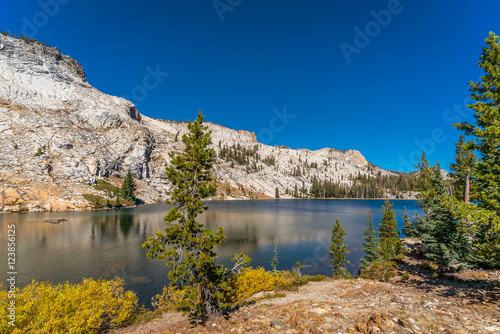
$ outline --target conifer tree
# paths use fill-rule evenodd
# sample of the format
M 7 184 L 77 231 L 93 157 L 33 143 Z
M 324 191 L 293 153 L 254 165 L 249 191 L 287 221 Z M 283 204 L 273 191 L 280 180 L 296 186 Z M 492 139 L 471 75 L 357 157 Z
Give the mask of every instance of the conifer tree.
M 468 262 L 473 262 L 472 249 L 469 241 L 458 228 L 457 220 L 453 212 L 441 204 L 447 197 L 445 193 L 445 186 L 440 171 L 439 164 L 430 168 L 431 173 L 431 177 L 429 181 L 429 189 L 423 192 L 420 201 L 425 201 L 425 212 L 423 216 L 419 218 L 420 225 L 418 225 L 419 237 L 428 249 L 426 256 L 438 264 L 445 266 L 452 264 Z
M 421 157 L 418 161 L 416 167 L 418 171 L 418 175 L 416 185 L 418 187 L 416 187 L 418 191 L 424 191 L 429 188 L 430 184 L 430 179 L 431 175 L 430 166 L 429 162 L 427 161 L 425 152 L 423 152 Z
M 217 187 L 211 172 L 212 164 L 215 158 L 215 151 L 209 147 L 211 140 L 210 133 L 202 123 L 204 118 L 200 111 L 194 122 L 188 122 L 188 133 L 182 136 L 182 141 L 185 146 L 183 153 L 176 156 L 172 153 L 171 166 L 167 167 L 167 176 L 173 185 L 173 190 L 169 193 L 170 197 L 166 204 L 174 204 L 164 220 L 170 223 L 161 231 L 157 232 L 156 236 L 148 239 L 142 246 L 149 249 L 148 257 L 162 260 L 167 259 L 167 265 L 172 267 L 168 275 L 172 286 L 183 286 L 183 292 L 179 306 L 187 312 L 191 312 L 191 317 L 204 321 L 218 317 L 221 313 L 223 307 L 227 306 L 225 293 L 229 287 L 229 281 L 233 272 L 250 260 L 242 254 L 235 256 L 236 265 L 231 272 L 215 262 L 216 256 L 214 247 L 220 245 L 226 239 L 221 226 L 215 233 L 196 221 L 197 216 L 205 211 L 203 199 L 215 195 Z
M 399 233 L 395 213 L 393 209 L 393 204 L 387 199 L 384 204 L 381 211 L 383 215 L 382 219 L 379 223 L 379 229 L 378 227 L 379 237 L 379 248 L 380 254 L 383 260 L 391 260 L 395 258 L 398 254 L 402 253 L 402 244 L 399 238 Z
M 333 276 L 343 278 L 352 278 L 345 266 L 345 264 L 350 264 L 350 262 L 345 259 L 345 255 L 351 253 L 347 249 L 347 245 L 344 243 L 345 239 L 345 231 L 343 227 L 337 218 L 332 230 L 331 242 L 329 256 L 330 254 L 330 261 L 333 266 Z
M 120 195 L 120 197 L 130 202 L 135 203 L 136 201 L 135 193 L 136 189 L 136 185 L 133 176 L 132 172 L 129 170 L 122 184 Z
M 278 199 L 280 198 L 279 190 L 278 187 L 276 187 L 275 192 L 275 198 Z
M 369 211 L 369 215 L 366 221 L 367 227 L 363 232 L 365 242 L 362 247 L 362 249 L 365 253 L 364 257 L 361 259 L 360 264 L 361 269 L 365 269 L 374 262 L 379 261 L 381 259 L 378 247 L 379 247 L 375 233 L 373 228 L 372 215 L 371 211 Z
M 406 207 L 404 208 L 403 221 L 403 225 L 402 232 L 405 236 L 410 238 L 417 237 L 418 237 L 418 233 L 417 224 L 412 220 L 410 218 L 407 211 Z
M 380 221 L 378 230 L 379 234 L 379 239 L 381 240 L 392 237 L 395 238 L 399 238 L 399 232 L 397 229 L 397 225 L 395 213 L 393 209 L 393 204 L 387 199 L 384 204 L 381 211 L 383 215 L 382 220 Z
M 500 88 L 500 37 L 491 32 L 486 40 L 487 45 L 484 49 L 478 65 L 486 72 L 481 78 L 481 82 L 470 82 L 471 97 L 475 102 L 467 106 L 474 110 L 475 124 L 470 124 L 466 122 L 452 124 L 457 128 L 465 131 L 465 135 L 470 135 L 474 137 L 474 148 L 479 153 L 477 166 L 474 170 L 474 176 L 477 180 L 479 195 L 478 202 L 481 207 L 494 211 L 500 215 L 500 163 Z M 500 226 L 496 228 L 500 230 Z
M 453 176 L 455 180 L 454 185 L 457 198 L 461 199 L 468 203 L 470 202 L 470 197 L 471 179 L 473 176 L 473 171 L 477 161 L 476 155 L 472 152 L 471 147 L 473 147 L 473 142 L 467 142 L 463 133 L 456 144 L 456 149 L 453 163 L 449 166 L 451 171 L 454 172 Z
M 120 208 L 121 206 L 119 199 L 119 196 L 117 196 L 115 201 L 113 202 L 112 207 L 115 208 Z

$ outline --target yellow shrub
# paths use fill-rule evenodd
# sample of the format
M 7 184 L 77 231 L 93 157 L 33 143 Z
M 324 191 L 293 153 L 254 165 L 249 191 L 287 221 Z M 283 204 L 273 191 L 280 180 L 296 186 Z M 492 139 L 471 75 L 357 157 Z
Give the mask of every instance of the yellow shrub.
M 239 302 L 243 301 L 256 293 L 263 291 L 270 291 L 277 290 L 286 286 L 293 284 L 294 278 L 290 272 L 286 271 L 274 273 L 266 270 L 260 266 L 258 269 L 248 268 L 242 273 L 236 276 L 232 283 L 234 291 L 234 302 Z
M 154 308 L 160 310 L 164 311 L 169 310 L 177 310 L 179 303 L 182 298 L 183 294 L 182 290 L 178 288 L 167 287 L 165 286 L 163 290 L 162 294 L 158 294 L 152 298 L 152 304 Z
M 101 333 L 108 329 L 127 324 L 133 320 L 137 306 L 137 297 L 132 291 L 124 291 L 123 280 L 116 278 L 110 281 L 102 280 L 85 279 L 82 284 L 66 284 L 53 286 L 49 284 L 33 282 L 22 290 L 17 289 L 15 299 L 15 327 L 8 324 L 9 320 L 7 306 L 10 301 L 7 291 L 0 291 L 0 333 L 74 333 Z

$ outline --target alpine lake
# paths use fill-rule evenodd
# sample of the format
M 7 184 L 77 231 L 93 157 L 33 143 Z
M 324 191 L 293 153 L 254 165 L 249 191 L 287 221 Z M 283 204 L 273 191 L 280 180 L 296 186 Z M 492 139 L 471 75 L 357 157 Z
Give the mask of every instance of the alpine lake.
M 127 209 L 75 212 L 59 212 L 12 214 L 0 214 L 0 238 L 1 242 L 0 261 L 4 269 L 1 274 L 3 286 L 7 285 L 7 256 L 8 226 L 15 225 L 16 249 L 16 286 L 21 289 L 33 280 L 55 284 L 68 282 L 79 283 L 86 277 L 110 279 L 120 276 L 125 282 L 125 288 L 136 293 L 141 303 L 149 307 L 151 298 L 162 291 L 164 286 L 168 285 L 166 261 L 147 258 L 147 250 L 141 247 L 147 239 L 166 226 L 164 219 L 170 208 L 164 202 Z M 351 273 L 357 273 L 360 258 L 364 255 L 361 248 L 364 241 L 362 233 L 366 226 L 366 220 L 371 209 L 375 230 L 382 216 L 381 211 L 384 200 L 347 200 L 297 199 L 285 200 L 211 201 L 205 203 L 208 208 L 197 220 L 214 231 L 221 225 L 227 238 L 223 244 L 216 248 L 218 262 L 230 267 L 233 254 L 242 252 L 252 259 L 251 266 L 270 270 L 276 244 L 278 255 L 278 270 L 291 270 L 298 260 L 303 266 L 302 273 L 311 275 L 318 274 L 332 276 L 328 253 L 331 240 L 331 228 L 338 218 L 346 231 L 346 242 L 350 253 L 347 257 L 351 264 L 347 266 Z M 392 200 L 400 230 L 405 206 L 411 219 L 418 211 L 415 201 Z

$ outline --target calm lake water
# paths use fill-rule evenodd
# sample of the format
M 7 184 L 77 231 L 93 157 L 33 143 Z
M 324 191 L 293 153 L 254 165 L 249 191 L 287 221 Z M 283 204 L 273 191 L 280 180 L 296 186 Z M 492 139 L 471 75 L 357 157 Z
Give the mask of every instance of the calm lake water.
M 141 247 L 144 241 L 166 225 L 163 219 L 169 208 L 164 202 L 130 209 L 80 212 L 10 214 L 0 215 L 0 275 L 5 288 L 7 276 L 7 225 L 16 224 L 16 254 L 17 286 L 21 289 L 33 280 L 48 281 L 55 284 L 66 282 L 79 283 L 86 277 L 110 279 L 117 276 L 125 280 L 126 288 L 136 292 L 141 302 L 148 307 L 151 297 L 160 292 L 167 283 L 167 267 L 164 262 L 146 257 L 147 251 Z M 375 229 L 382 216 L 380 211 L 384 200 L 267 200 L 263 201 L 216 201 L 206 203 L 209 208 L 199 219 L 212 231 L 223 225 L 227 240 L 217 250 L 219 262 L 228 265 L 235 253 L 243 252 L 252 258 L 252 267 L 262 266 L 269 270 L 275 246 L 278 245 L 278 270 L 290 270 L 298 260 L 304 265 L 303 272 L 307 274 L 323 274 L 331 276 L 331 269 L 327 260 L 333 223 L 338 218 L 346 230 L 346 241 L 351 252 L 346 258 L 352 263 L 349 269 L 354 274 L 362 256 L 362 232 L 365 228 L 368 211 L 372 211 Z M 405 206 L 411 218 L 417 211 L 414 201 L 398 201 L 393 202 L 399 225 Z M 41 222 L 53 218 L 63 218 L 68 220 L 57 224 Z

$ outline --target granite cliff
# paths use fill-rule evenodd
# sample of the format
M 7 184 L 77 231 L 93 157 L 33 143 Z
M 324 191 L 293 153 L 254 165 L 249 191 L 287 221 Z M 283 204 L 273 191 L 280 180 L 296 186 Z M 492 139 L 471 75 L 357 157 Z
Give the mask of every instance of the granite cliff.
M 181 136 L 187 131 L 186 123 L 154 119 L 140 114 L 133 103 L 122 98 L 102 93 L 88 83 L 82 66 L 69 56 L 62 55 L 58 49 L 31 41 L 24 41 L 0 35 L 0 211 L 31 211 L 89 209 L 93 205 L 81 195 L 88 194 L 105 195 L 94 187 L 97 180 L 105 178 L 118 186 L 129 169 L 137 179 L 139 198 L 148 203 L 163 200 L 170 185 L 165 176 L 165 167 L 170 161 L 169 152 L 182 150 Z M 314 180 L 329 180 L 348 185 L 352 182 L 350 175 L 395 175 L 371 164 L 356 150 L 343 151 L 329 148 L 314 151 L 265 145 L 258 142 L 254 133 L 242 130 L 238 131 L 217 124 L 207 123 L 212 132 L 213 146 L 219 156 L 214 167 L 214 173 L 220 186 L 217 199 L 253 198 L 273 198 L 277 187 L 282 198 L 290 198 L 294 189 L 310 189 Z M 235 153 L 247 152 L 245 165 L 223 156 L 229 148 Z

